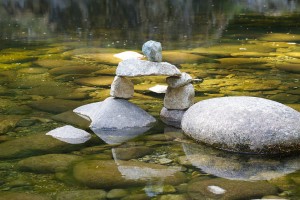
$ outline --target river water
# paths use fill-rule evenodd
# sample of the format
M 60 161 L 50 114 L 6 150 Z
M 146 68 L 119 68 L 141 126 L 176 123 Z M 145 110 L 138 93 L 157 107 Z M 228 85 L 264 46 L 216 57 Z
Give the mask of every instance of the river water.
M 74 108 L 90 103 L 101 101 L 109 97 L 110 87 L 119 61 L 114 54 L 126 51 L 133 51 L 141 53 L 141 46 L 148 40 L 155 40 L 161 42 L 163 47 L 163 60 L 174 64 L 182 71 L 191 74 L 193 78 L 202 78 L 203 82 L 194 84 L 196 93 L 195 102 L 215 97 L 247 95 L 266 98 L 282 103 L 300 111 L 300 2 L 296 0 L 226 0 L 222 1 L 208 0 L 199 1 L 193 0 L 156 1 L 118 0 L 68 0 L 64 1 L 52 0 L 0 0 L 0 170 L 0 199 L 163 199 L 244 199 L 267 198 L 300 199 L 300 159 L 297 155 L 289 156 L 266 157 L 255 155 L 240 155 L 214 149 L 201 144 L 197 144 L 185 136 L 180 129 L 164 125 L 159 118 L 159 113 L 163 105 L 163 94 L 152 93 L 148 88 L 158 85 L 166 85 L 164 77 L 140 77 L 131 79 L 135 87 L 134 97 L 130 100 L 158 119 L 158 123 L 150 130 L 142 134 L 109 136 L 93 133 L 88 127 L 90 123 L 71 112 Z M 65 125 L 71 125 L 85 130 L 92 134 L 92 138 L 84 144 L 70 144 L 45 135 L 49 131 Z

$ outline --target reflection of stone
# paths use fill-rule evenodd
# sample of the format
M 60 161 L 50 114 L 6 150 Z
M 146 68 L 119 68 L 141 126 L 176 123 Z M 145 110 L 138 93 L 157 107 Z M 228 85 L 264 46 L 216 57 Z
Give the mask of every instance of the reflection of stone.
M 299 151 L 300 145 L 300 113 L 284 105 L 270 100 L 254 97 L 224 97 L 206 100 L 199 102 L 187 110 L 182 119 L 182 128 L 185 133 L 196 140 L 227 150 L 238 152 L 266 154 L 270 154 L 287 153 L 295 151 Z
M 160 117 L 163 122 L 168 125 L 175 126 L 173 127 L 181 128 L 181 121 L 183 116 L 186 111 L 187 110 L 170 110 L 164 107 L 163 107 L 160 113 Z
M 93 128 L 92 127 L 92 131 L 105 142 L 108 144 L 119 144 L 125 142 L 138 136 L 144 133 L 150 129 L 151 127 L 146 126 L 148 127 L 143 127 L 125 128 L 121 129 L 109 130 Z
M 288 157 L 284 159 L 280 158 L 266 158 L 256 155 L 246 155 L 236 154 L 214 149 L 204 145 L 198 144 L 190 144 L 184 143 L 183 148 L 185 153 L 188 161 L 194 166 L 198 168 L 207 173 L 220 177 L 228 179 L 239 180 L 267 180 L 280 177 L 293 172 L 300 169 L 300 157 Z
M 75 127 L 69 125 L 65 125 L 67 126 L 60 127 L 46 133 L 46 135 L 49 135 L 57 139 L 67 143 L 74 144 L 80 144 L 85 142 L 91 138 L 91 135 L 87 132 L 83 130 L 75 128 Z

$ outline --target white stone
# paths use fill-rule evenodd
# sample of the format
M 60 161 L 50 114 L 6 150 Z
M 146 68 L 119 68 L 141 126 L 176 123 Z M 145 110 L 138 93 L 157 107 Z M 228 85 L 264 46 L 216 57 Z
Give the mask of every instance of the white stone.
M 218 186 L 212 186 L 214 185 L 210 186 L 207 187 L 209 191 L 213 193 L 218 195 L 223 194 L 227 191 L 226 190 Z
M 90 139 L 91 137 L 91 135 L 87 132 L 83 130 L 79 129 L 69 125 L 65 125 L 67 126 L 60 127 L 46 133 L 46 135 L 49 135 L 64 142 L 72 144 L 78 144 L 83 143 Z
M 161 62 L 162 60 L 162 50 L 161 43 L 159 42 L 153 41 L 151 40 L 147 42 L 142 46 L 142 51 L 149 61 L 156 62 Z
M 150 91 L 161 94 L 166 93 L 167 89 L 168 86 L 164 85 L 158 85 L 154 86 L 148 89 L 150 90 Z
M 142 59 L 144 56 L 142 54 L 132 51 L 124 51 L 126 52 L 117 53 L 119 54 L 114 54 L 114 57 L 118 58 L 122 60 L 133 59 Z
M 117 76 L 127 76 L 131 77 L 138 76 L 149 76 L 153 75 L 168 76 L 181 76 L 181 73 L 177 67 L 169 63 L 165 62 L 163 62 L 159 63 L 142 60 L 134 59 L 129 59 L 120 62 L 117 68 L 116 73 Z
M 191 84 L 189 84 L 182 87 L 176 88 L 174 88 L 168 87 L 164 100 L 164 107 L 166 107 L 168 109 L 176 109 L 183 110 L 188 108 L 193 105 L 194 98 L 195 94 L 193 85 Z
M 238 152 L 265 154 L 273 154 L 294 152 L 300 150 L 300 113 L 293 109 L 277 102 L 261 98 L 253 97 L 223 97 L 221 98 L 215 98 L 201 101 L 189 108 L 184 115 L 182 121 L 182 130 L 188 135 L 198 141 L 203 142 L 222 149 Z
M 192 82 L 192 77 L 188 74 L 184 72 L 183 72 L 180 77 L 168 77 L 167 76 L 166 81 L 168 85 L 169 86 L 173 88 L 176 88 L 181 87 L 188 84 Z
M 113 82 L 111 86 L 110 95 L 114 97 L 128 99 L 132 97 L 133 97 L 134 91 L 134 87 L 133 83 L 129 80 L 123 77 L 116 76 L 113 81 Z

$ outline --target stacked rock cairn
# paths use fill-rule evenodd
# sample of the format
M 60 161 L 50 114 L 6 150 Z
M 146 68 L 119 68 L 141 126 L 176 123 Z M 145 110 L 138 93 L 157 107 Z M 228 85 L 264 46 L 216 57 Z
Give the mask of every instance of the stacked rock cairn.
M 119 63 L 114 80 L 111 86 L 110 95 L 113 97 L 127 99 L 133 97 L 134 91 L 134 86 L 132 82 L 124 77 L 148 76 L 152 75 L 161 76 L 168 76 L 165 81 L 168 85 L 164 100 L 164 106 L 161 111 L 160 115 L 163 122 L 169 125 L 181 128 L 181 120 L 183 115 L 188 108 L 193 105 L 195 93 L 192 83 L 193 79 L 189 74 L 180 72 L 179 69 L 167 62 L 162 62 L 162 48 L 161 43 L 150 40 L 143 45 L 142 50 L 143 54 L 147 57 L 148 61 L 144 60 L 133 59 L 125 60 Z

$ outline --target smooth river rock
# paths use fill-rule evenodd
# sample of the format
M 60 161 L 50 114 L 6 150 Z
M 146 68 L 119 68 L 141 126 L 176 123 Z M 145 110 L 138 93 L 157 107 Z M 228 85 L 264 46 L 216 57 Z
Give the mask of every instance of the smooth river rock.
M 113 97 L 128 99 L 132 97 L 133 97 L 134 91 L 134 87 L 133 83 L 129 80 L 123 77 L 116 76 L 114 79 L 112 84 L 111 87 L 110 95 Z
M 182 87 L 176 88 L 174 88 L 168 87 L 164 100 L 164 107 L 166 107 L 168 109 L 176 109 L 183 110 L 188 108 L 193 105 L 194 101 L 195 92 L 192 84 L 189 84 Z
M 185 133 L 197 141 L 203 142 L 218 148 L 237 152 L 263 154 L 269 154 L 288 153 L 300 150 L 300 113 L 293 109 L 277 102 L 261 98 L 241 96 L 242 97 L 225 97 L 206 100 L 199 102 L 191 107 L 184 115 L 182 121 L 182 128 Z
M 91 135 L 87 132 L 83 130 L 79 129 L 69 125 L 65 125 L 67 126 L 60 127 L 46 133 L 46 135 L 49 135 L 57 139 L 67 143 L 74 144 L 79 144 L 84 143 L 91 138 Z
M 127 76 L 131 77 L 138 76 L 148 76 L 152 75 L 169 76 L 179 76 L 182 74 L 181 73 L 177 67 L 169 63 L 165 62 L 158 63 L 149 61 L 134 59 L 129 59 L 121 62 L 119 64 L 116 71 L 116 75 L 119 76 Z
M 162 47 L 160 42 L 158 42 L 150 40 L 143 44 L 142 49 L 142 51 L 149 61 L 156 62 L 161 62 L 162 60 Z
M 62 191 L 58 193 L 57 192 L 56 200 L 84 200 L 82 199 L 91 200 L 105 200 L 106 198 L 106 192 L 103 190 L 76 190 L 72 191 Z

